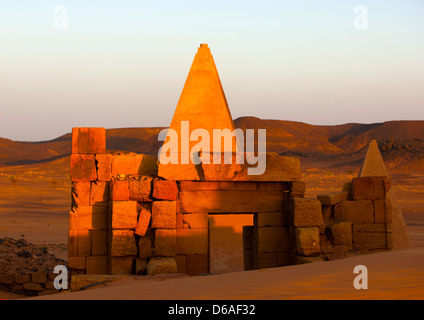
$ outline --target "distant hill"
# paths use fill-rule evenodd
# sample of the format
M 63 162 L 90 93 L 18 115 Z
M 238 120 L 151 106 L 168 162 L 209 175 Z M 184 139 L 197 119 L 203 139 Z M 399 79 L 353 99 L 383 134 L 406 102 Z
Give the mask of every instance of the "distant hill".
M 424 170 L 424 121 L 394 121 L 370 124 L 358 124 L 354 123 L 330 126 L 320 126 L 297 122 L 278 120 L 266 120 L 253 117 L 242 117 L 234 121 L 236 127 L 243 129 L 267 129 L 267 151 L 301 158 L 302 165 L 307 168 L 326 168 L 347 170 L 351 168 L 355 171 L 359 166 L 364 156 L 368 143 L 373 139 L 377 140 L 386 164 L 391 171 L 419 171 Z M 51 141 L 35 142 L 21 142 L 0 138 L 0 166 L 8 166 L 30 164 L 55 160 L 70 154 L 71 150 L 71 134 L 66 134 Z M 122 129 L 107 129 L 107 149 L 111 151 L 126 151 L 156 155 L 162 143 L 157 138 L 159 131 L 164 128 L 122 128 Z

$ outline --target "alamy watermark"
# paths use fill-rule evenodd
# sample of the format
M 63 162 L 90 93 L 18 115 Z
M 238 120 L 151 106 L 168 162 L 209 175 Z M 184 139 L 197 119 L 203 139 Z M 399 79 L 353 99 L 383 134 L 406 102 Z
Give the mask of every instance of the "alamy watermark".
M 236 129 L 232 131 L 228 129 L 213 129 L 212 136 L 212 140 L 208 130 L 200 128 L 195 129 L 190 132 L 189 121 L 181 121 L 181 126 L 180 137 L 176 130 L 170 129 L 164 129 L 159 132 L 158 141 L 165 141 L 158 154 L 159 162 L 164 165 L 169 164 L 187 164 L 191 163 L 197 165 L 201 163 L 210 165 L 212 157 L 212 164 L 222 164 L 222 158 L 224 164 L 232 164 L 235 154 L 236 164 L 243 164 L 256 165 L 256 167 L 248 167 L 247 172 L 248 175 L 261 175 L 265 172 L 266 166 L 266 129 L 257 129 L 257 152 L 255 152 L 255 129 L 246 129 L 246 138 L 242 129 Z M 198 142 L 195 145 L 190 148 L 190 142 Z
M 354 19 L 353 24 L 355 29 L 360 30 L 364 30 L 368 29 L 368 8 L 364 5 L 357 5 L 354 9 L 355 18 Z
M 54 11 L 55 17 L 53 21 L 53 27 L 58 30 L 67 30 L 68 28 L 68 10 L 66 6 L 62 5 L 58 5 L 54 7 Z

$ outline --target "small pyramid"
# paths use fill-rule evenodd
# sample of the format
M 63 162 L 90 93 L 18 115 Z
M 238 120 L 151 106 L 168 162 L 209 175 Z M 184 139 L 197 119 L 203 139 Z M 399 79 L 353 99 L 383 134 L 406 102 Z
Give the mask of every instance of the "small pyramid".
M 169 129 L 175 130 L 179 138 L 190 136 L 194 129 L 202 129 L 208 131 L 210 138 L 210 146 L 211 150 L 201 150 L 204 151 L 212 151 L 213 146 L 213 129 L 228 129 L 232 132 L 234 129 L 234 125 L 213 57 L 207 44 L 201 44 L 196 54 L 174 113 Z M 200 178 L 195 166 L 191 164 L 159 164 L 159 175 L 165 179 L 182 180 L 199 180 Z M 183 152 L 186 157 L 187 155 L 186 149 L 191 150 L 200 141 L 188 141 L 183 151 L 181 140 L 178 147 L 178 156 L 180 160 Z M 233 138 L 231 149 L 225 147 L 224 143 L 221 144 L 221 150 L 213 150 L 216 152 L 236 152 L 236 147 L 235 138 Z M 183 129 L 182 122 L 189 125 L 189 130 Z M 169 132 L 166 141 L 168 140 Z
M 376 140 L 372 140 L 369 145 L 363 164 L 359 173 L 359 177 L 372 176 L 389 176 L 385 165 L 379 149 Z
M 399 250 L 408 249 L 412 247 L 410 238 L 404 219 L 401 208 L 396 197 L 392 187 L 387 194 L 387 199 L 392 203 L 392 224 L 393 246 L 393 250 Z M 389 175 L 376 141 L 372 140 L 370 144 L 360 171 L 358 176 L 361 177 L 373 177 L 371 176 L 389 177 Z

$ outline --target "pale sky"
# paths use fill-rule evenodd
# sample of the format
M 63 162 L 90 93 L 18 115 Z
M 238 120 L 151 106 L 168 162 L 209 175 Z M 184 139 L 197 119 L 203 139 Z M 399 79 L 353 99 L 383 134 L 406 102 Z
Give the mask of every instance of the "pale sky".
M 233 118 L 244 116 L 305 122 L 313 124 L 329 125 L 353 122 L 368 123 L 392 120 L 424 120 L 424 0 L 382 0 L 344 1 L 294 0 L 290 1 L 194 0 L 143 1 L 129 0 L 114 1 L 46 0 L 1 0 L 0 5 L 0 137 L 23 141 L 50 140 L 71 131 L 72 127 L 85 126 L 113 128 L 132 127 L 168 126 L 195 54 L 200 43 L 208 43 L 216 63 Z M 365 26 L 363 11 L 355 13 L 354 8 L 364 5 L 368 12 L 367 29 L 356 29 L 355 25 Z M 63 25 L 63 11 L 54 11 L 57 5 L 63 5 L 67 13 L 67 29 L 54 28 Z

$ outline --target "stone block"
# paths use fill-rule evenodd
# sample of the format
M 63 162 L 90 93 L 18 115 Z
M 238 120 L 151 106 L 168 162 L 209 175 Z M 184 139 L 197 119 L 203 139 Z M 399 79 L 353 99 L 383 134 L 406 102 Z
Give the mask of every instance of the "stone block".
M 319 256 L 321 252 L 320 243 L 320 236 L 319 231 L 317 227 L 307 227 L 303 228 L 296 228 L 295 234 L 296 238 L 296 248 L 297 254 L 303 256 L 314 257 Z
M 97 180 L 100 181 L 106 181 L 106 182 L 111 180 L 112 176 L 111 172 L 112 156 L 111 154 L 96 154 L 95 157 L 96 162 L 97 166 Z
M 142 237 L 140 237 L 138 242 L 139 254 L 139 258 L 142 259 L 153 257 L 153 250 L 152 241 L 150 237 L 146 236 Z
M 153 201 L 152 196 L 152 184 L 153 178 L 145 176 L 140 176 L 139 178 L 135 180 L 133 179 L 129 181 L 130 200 L 132 200 L 140 202 L 149 202 Z
M 353 224 L 353 248 L 359 250 L 381 249 L 385 249 L 390 247 L 391 238 L 386 233 L 386 224 Z
M 177 273 L 177 265 L 176 260 L 177 259 L 168 257 L 166 258 L 152 258 L 147 265 L 146 269 L 148 275 L 167 274 L 172 274 Z
M 208 254 L 208 229 L 177 229 L 176 234 L 177 232 L 177 254 Z
M 177 201 L 154 201 L 152 207 L 152 217 L 151 228 L 161 228 L 176 229 L 176 223 Z
M 271 212 L 283 211 L 283 196 L 282 192 L 276 191 L 181 191 L 179 195 L 180 199 L 180 212 L 185 213 L 226 213 Z
M 133 256 L 137 255 L 137 249 L 134 235 L 134 231 L 130 230 L 110 230 L 110 254 L 112 257 L 121 256 Z
M 324 206 L 331 206 L 341 202 L 347 200 L 348 196 L 348 192 L 342 191 L 343 192 L 329 193 L 331 194 L 322 195 L 318 195 L 317 198 L 321 203 Z
M 289 186 L 290 190 L 291 198 L 303 198 L 305 194 L 306 190 L 306 183 L 303 181 L 291 181 Z
M 168 200 L 172 201 L 178 199 L 178 189 L 176 181 L 166 180 L 162 180 L 155 178 L 153 181 L 153 195 L 152 193 L 153 198 L 161 200 Z
M 94 181 L 96 182 L 91 182 L 90 203 L 90 205 L 108 205 L 109 203 L 110 186 L 110 182 L 106 182 Z
M 127 154 L 114 155 L 112 159 L 112 176 L 115 177 L 122 174 L 127 175 L 133 175 L 156 176 L 158 171 L 157 162 L 155 158 L 149 155 L 145 154 L 135 154 L 131 153 Z
M 353 200 L 385 200 L 387 193 L 390 189 L 391 185 L 391 179 L 387 177 L 360 177 L 352 179 L 352 194 Z
M 111 201 L 111 225 L 112 229 L 135 229 L 137 226 L 137 219 L 138 215 L 137 206 L 137 201 Z
M 206 254 L 188 254 L 190 255 L 186 255 L 186 273 L 189 275 L 194 275 L 205 274 L 209 273 L 209 264 L 208 255 Z
M 86 266 L 86 273 L 89 274 L 108 274 L 109 272 L 108 257 L 106 256 L 89 256 L 91 257 L 87 257 Z
M 254 230 L 254 226 L 243 226 L 243 249 L 246 250 L 252 250 L 253 248 L 253 242 Z
M 144 275 L 146 272 L 147 263 L 147 259 L 142 259 L 136 258 L 135 261 L 135 270 L 134 270 L 136 275 Z
M 25 283 L 27 284 L 23 284 L 24 289 L 30 291 L 34 291 L 39 292 L 44 290 L 44 289 L 42 285 L 38 283 Z
M 220 190 L 220 187 L 221 183 L 219 182 L 199 181 L 181 181 L 180 184 L 180 190 L 183 191 L 216 191 Z
M 251 190 L 256 190 L 252 188 L 256 185 L 257 190 L 260 191 L 285 191 L 289 192 L 290 190 L 290 182 L 257 182 L 256 181 L 254 186 L 253 184 L 254 182 L 245 182 L 252 184 L 251 188 Z
M 334 246 L 335 245 L 340 245 L 352 248 L 352 223 L 350 222 L 340 222 L 338 223 L 332 224 L 329 228 L 331 231 L 332 238 Z
M 320 226 L 324 224 L 322 216 L 322 209 L 321 204 L 319 200 L 311 199 L 297 198 L 293 198 L 291 204 L 291 217 L 293 225 L 297 227 L 307 227 Z
M 137 226 L 135 230 L 135 234 L 140 236 L 143 237 L 145 236 L 149 226 L 151 219 L 152 214 L 151 213 L 151 206 L 149 205 L 144 204 L 140 206 L 140 211 L 138 219 Z
M 253 270 L 254 268 L 254 261 L 253 263 L 254 257 L 253 250 L 249 249 L 243 251 L 243 261 L 244 271 L 246 271 Z
M 134 257 L 125 256 L 121 257 L 117 257 L 113 256 L 109 258 L 110 270 L 110 274 L 113 275 L 130 275 L 133 273 L 134 261 Z
M 254 227 L 253 242 L 253 250 L 257 252 L 289 252 L 289 243 L 288 245 L 289 237 L 288 227 Z
M 86 181 L 83 181 L 79 182 L 72 182 L 72 192 L 71 190 L 72 198 L 72 205 L 73 207 L 86 206 L 90 205 L 91 183 L 92 182 Z
M 392 223 L 392 204 L 390 200 L 375 200 L 373 201 L 374 205 L 374 213 L 375 223 L 379 224 L 382 223 Z
M 177 273 L 186 273 L 186 255 L 177 255 L 176 257 L 177 269 Z
M 85 270 L 86 268 L 86 257 L 70 257 L 72 256 L 68 257 L 68 267 L 72 269 Z
M 105 128 L 82 128 L 76 127 L 72 129 L 72 154 L 102 154 L 106 153 L 106 132 Z
M 31 274 L 31 279 L 33 283 L 45 284 L 47 281 L 47 276 L 46 272 L 40 271 L 36 271 Z
M 91 154 L 71 154 L 71 162 L 70 175 L 72 181 L 97 181 L 97 174 L 95 160 L 95 156 Z
M 23 284 L 31 282 L 31 275 L 29 274 L 26 274 L 18 276 L 15 277 L 13 282 L 17 283 L 18 284 Z
M 68 257 L 83 257 L 91 255 L 91 244 L 89 230 L 69 230 L 68 251 Z
M 253 250 L 253 268 L 256 269 L 273 268 L 278 266 L 277 257 L 277 253 L 275 252 L 257 252 Z
M 177 252 L 176 253 L 177 239 L 176 241 L 177 235 L 175 229 L 155 229 L 154 249 L 155 247 L 154 252 L 155 256 L 176 256 Z
M 106 230 L 91 230 L 90 232 L 91 244 L 91 254 L 94 256 L 103 256 L 108 254 L 108 231 Z
M 287 252 L 277 252 L 277 265 L 278 267 L 285 266 L 289 265 L 289 253 Z
M 280 226 L 286 226 L 288 225 L 287 216 L 285 220 L 284 217 L 285 219 L 283 212 L 263 212 L 259 213 L 255 213 L 254 216 L 254 225 L 258 227 Z
M 110 200 L 113 201 L 129 201 L 130 199 L 130 191 L 129 184 L 130 184 L 128 180 L 112 180 L 111 184 L 110 185 Z
M 329 259 L 331 261 L 347 258 L 347 252 L 352 249 L 351 248 L 343 245 L 335 245 L 331 255 Z
M 13 283 L 14 281 L 14 276 L 12 275 L 0 275 L 0 284 L 3 284 L 8 285 Z
M 69 230 L 86 230 L 99 229 L 108 229 L 109 213 L 109 206 L 105 205 L 98 205 L 94 206 L 80 206 L 69 212 Z
M 356 201 L 343 201 L 339 204 L 335 206 L 334 213 L 334 217 L 336 222 L 344 221 L 351 222 L 355 224 L 365 224 L 374 223 L 374 209 L 373 202 L 369 200 L 358 200 Z
M 206 213 L 195 213 L 191 214 L 182 214 L 182 224 L 184 229 L 207 229 L 208 227 L 208 214 Z
M 334 220 L 334 207 L 336 206 L 330 205 L 331 206 L 323 205 L 322 208 L 322 215 L 325 226 L 333 222 Z

